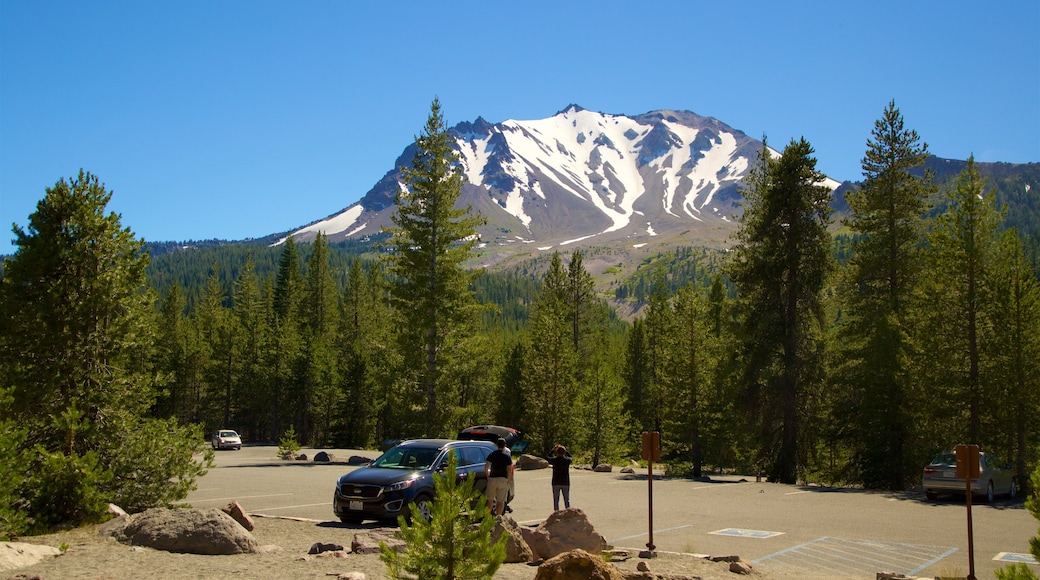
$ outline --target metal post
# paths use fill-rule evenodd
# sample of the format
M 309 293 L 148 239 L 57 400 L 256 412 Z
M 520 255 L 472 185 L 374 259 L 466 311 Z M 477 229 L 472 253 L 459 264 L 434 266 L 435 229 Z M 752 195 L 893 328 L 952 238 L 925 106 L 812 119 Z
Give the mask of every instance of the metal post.
M 966 580 L 976 580 L 975 569 L 973 543 L 972 508 L 972 500 L 971 477 L 965 478 L 966 484 L 967 529 L 968 541 L 969 573 Z
M 656 548 L 653 542 L 653 503 L 652 499 L 653 461 L 651 458 L 648 462 L 648 486 L 649 508 L 649 542 L 646 544 L 648 548 L 652 553 Z

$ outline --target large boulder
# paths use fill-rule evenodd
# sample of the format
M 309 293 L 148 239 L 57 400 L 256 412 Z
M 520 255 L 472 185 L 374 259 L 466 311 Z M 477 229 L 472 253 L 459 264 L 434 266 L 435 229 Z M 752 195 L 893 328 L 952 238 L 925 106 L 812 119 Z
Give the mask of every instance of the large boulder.
M 581 549 L 565 552 L 543 562 L 538 569 L 534 580 L 625 580 L 625 576 L 615 567 L 603 561 L 599 556 L 591 554 Z
M 578 549 L 597 555 L 609 547 L 605 538 L 594 529 L 584 512 L 578 508 L 569 508 L 554 512 L 532 532 L 523 534 L 537 559 L 549 559 L 562 553 Z
M 514 563 L 529 562 L 533 560 L 533 551 L 524 539 L 520 526 L 509 515 L 495 516 L 496 523 L 491 533 L 491 542 L 495 544 L 504 533 L 507 537 L 506 544 L 506 552 L 505 563 Z
M 229 515 L 218 509 L 176 509 L 154 508 L 137 514 L 133 514 L 113 520 L 101 528 L 99 532 L 111 535 L 121 542 L 177 553 L 187 553 L 209 555 L 223 555 L 258 552 L 261 548 L 254 537 Z
M 20 542 L 6 542 L 0 542 L 0 571 L 30 566 L 46 558 L 54 557 L 61 554 L 60 549 L 49 546 Z
M 547 460 L 543 458 L 531 455 L 523 454 L 515 461 L 515 468 L 522 470 L 529 470 L 544 469 L 549 467 L 549 464 Z

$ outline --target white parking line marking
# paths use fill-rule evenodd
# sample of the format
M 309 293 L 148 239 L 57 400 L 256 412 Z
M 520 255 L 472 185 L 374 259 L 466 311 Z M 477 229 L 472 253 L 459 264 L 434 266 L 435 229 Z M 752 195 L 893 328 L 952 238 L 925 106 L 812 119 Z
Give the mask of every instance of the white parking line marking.
M 306 504 L 289 506 L 273 507 L 262 508 L 266 511 L 279 510 L 299 508 L 313 507 L 324 506 L 328 506 L 332 505 L 331 502 L 324 502 L 326 503 Z
M 822 537 L 769 555 L 751 562 L 765 566 L 791 567 L 802 570 L 820 570 L 845 577 L 870 574 L 879 569 L 891 570 L 913 576 L 958 550 L 954 548 L 878 541 Z
M 810 493 L 812 492 L 809 490 L 801 490 L 803 491 L 788 492 L 784 494 L 787 495 L 792 495 Z
M 226 501 L 259 498 L 274 497 L 291 496 L 291 493 L 283 493 L 281 494 L 272 494 L 249 496 L 240 496 L 209 499 L 195 499 L 190 503 Z
M 648 535 L 648 531 L 647 533 L 642 533 L 610 540 L 610 543 L 631 539 Z M 692 527 L 692 525 L 684 525 L 660 530 L 654 530 L 654 533 L 661 533 L 687 528 Z

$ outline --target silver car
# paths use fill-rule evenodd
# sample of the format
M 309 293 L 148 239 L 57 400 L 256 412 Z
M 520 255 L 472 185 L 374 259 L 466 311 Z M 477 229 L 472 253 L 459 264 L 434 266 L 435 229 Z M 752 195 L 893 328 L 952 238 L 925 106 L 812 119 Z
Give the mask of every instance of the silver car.
M 1010 465 L 999 465 L 990 455 L 980 452 L 980 478 L 971 480 L 972 496 L 984 496 L 986 502 L 992 502 L 995 496 L 1004 494 L 1013 499 L 1017 494 L 1017 483 Z M 966 490 L 965 480 L 956 476 L 956 457 L 953 450 L 939 454 L 923 471 L 922 482 L 927 499 L 934 500 L 942 493 L 965 495 Z
M 237 432 L 233 430 L 220 429 L 216 433 L 212 439 L 212 447 L 215 449 L 229 449 L 240 450 L 242 445 L 241 438 Z

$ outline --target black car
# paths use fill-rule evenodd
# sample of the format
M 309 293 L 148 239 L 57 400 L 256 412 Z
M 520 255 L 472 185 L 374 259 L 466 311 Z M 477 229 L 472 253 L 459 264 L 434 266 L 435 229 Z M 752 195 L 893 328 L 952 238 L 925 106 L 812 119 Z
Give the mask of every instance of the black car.
M 434 474 L 442 471 L 447 465 L 449 451 L 454 450 L 458 460 L 457 476 L 462 479 L 472 473 L 476 476 L 476 486 L 483 494 L 487 485 L 484 469 L 487 456 L 496 449 L 496 445 L 486 441 L 457 441 L 441 439 L 416 439 L 401 443 L 388 450 L 372 462 L 340 477 L 337 483 L 333 503 L 334 513 L 343 522 L 359 522 L 366 519 L 396 519 L 399 515 L 410 516 L 409 504 L 415 503 L 424 518 L 430 518 L 430 504 L 434 496 Z

